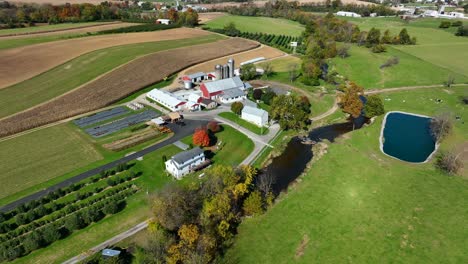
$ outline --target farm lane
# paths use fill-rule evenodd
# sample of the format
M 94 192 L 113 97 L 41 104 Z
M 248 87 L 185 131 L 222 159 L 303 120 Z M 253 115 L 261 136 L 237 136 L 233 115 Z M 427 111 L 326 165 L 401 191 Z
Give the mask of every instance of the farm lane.
M 9 211 L 24 203 L 39 199 L 50 192 L 70 185 L 92 176 L 98 174 L 102 171 L 111 169 L 120 164 L 134 160 L 147 154 L 156 151 L 161 148 L 180 140 L 192 134 L 195 128 L 206 124 L 207 122 L 203 120 L 187 119 L 186 118 L 184 126 L 173 124 L 169 124 L 169 126 L 175 135 L 168 139 L 144 149 L 101 166 L 90 170 L 73 177 L 57 184 L 30 195 L 22 198 L 11 203 L 1 207 L 0 211 L 4 212 Z
M 209 32 L 197 29 L 180 28 L 161 31 L 132 33 L 109 35 L 94 36 L 50 42 L 10 49 L 0 51 L 0 89 L 28 79 L 64 63 L 74 58 L 89 52 L 110 47 L 138 43 L 192 38 L 213 34 Z

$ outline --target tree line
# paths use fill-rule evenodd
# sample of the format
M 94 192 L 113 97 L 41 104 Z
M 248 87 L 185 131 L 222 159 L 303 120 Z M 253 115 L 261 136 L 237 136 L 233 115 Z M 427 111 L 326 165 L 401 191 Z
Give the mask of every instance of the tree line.
M 137 250 L 136 259 L 137 263 L 210 263 L 216 260 L 228 245 L 235 234 L 238 226 L 244 217 L 252 217 L 263 213 L 265 209 L 271 205 L 273 200 L 273 195 L 271 191 L 273 180 L 266 176 L 258 175 L 254 168 L 247 166 L 241 166 L 237 168 L 217 165 L 205 171 L 205 175 L 198 183 L 189 185 L 169 184 L 162 188 L 152 199 L 152 209 L 154 218 L 150 223 L 148 228 L 147 243 Z

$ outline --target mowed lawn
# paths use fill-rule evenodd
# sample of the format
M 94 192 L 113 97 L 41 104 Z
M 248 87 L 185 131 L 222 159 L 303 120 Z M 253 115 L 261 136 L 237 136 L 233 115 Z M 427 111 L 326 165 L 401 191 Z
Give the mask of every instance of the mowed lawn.
M 468 182 L 460 177 L 450 177 L 434 169 L 432 161 L 426 164 L 409 164 L 386 156 L 379 150 L 379 135 L 383 117 L 379 117 L 372 125 L 348 134 L 336 143 L 330 145 L 326 154 L 311 167 L 298 184 L 285 195 L 264 215 L 244 220 L 232 247 L 225 256 L 225 263 L 466 263 L 466 220 L 468 216 L 466 205 L 468 194 Z M 448 93 L 442 89 L 387 94 L 387 110 L 400 110 L 432 115 L 443 108 L 458 112 L 466 118 L 468 111 L 459 99 L 466 88 L 457 88 L 454 93 Z M 449 138 L 443 145 L 457 145 L 468 140 L 466 125 L 456 122 L 455 136 Z M 443 99 L 446 105 L 418 101 L 418 96 Z M 405 99 L 414 98 L 407 104 L 401 102 Z
M 360 30 L 368 30 L 373 27 L 380 29 L 382 34 L 388 28 L 393 35 L 398 34 L 402 28 L 406 28 L 411 37 L 417 37 L 417 45 L 393 46 L 396 49 L 407 54 L 414 56 L 426 62 L 434 65 L 440 68 L 451 71 L 455 75 L 464 75 L 455 80 L 461 82 L 467 82 L 468 74 L 468 38 L 455 36 L 453 32 L 454 28 L 447 30 L 437 28 L 442 20 L 429 18 L 423 19 L 419 19 L 412 21 L 407 24 L 402 20 L 398 18 L 344 18 L 360 26 Z M 430 73 L 420 70 L 419 75 L 430 77 Z M 413 67 L 424 67 L 415 65 L 418 60 L 414 60 Z M 367 56 L 361 61 L 365 64 Z
M 136 172 L 143 172 L 141 176 L 137 179 L 135 183 L 142 191 L 130 197 L 127 201 L 127 206 L 123 211 L 102 220 L 74 233 L 70 236 L 51 245 L 45 248 L 37 250 L 25 257 L 16 260 L 11 263 L 60 263 L 70 258 L 86 251 L 112 237 L 129 229 L 139 223 L 151 217 L 151 209 L 150 198 L 152 193 L 168 182 L 178 182 L 166 173 L 163 166 L 163 156 L 170 157 L 182 151 L 182 150 L 173 145 L 169 145 L 144 156 L 142 161 L 135 161 L 134 166 L 130 169 Z M 253 148 L 253 142 L 244 135 L 230 127 L 223 125 L 223 131 L 216 134 L 218 139 L 227 143 L 213 159 L 216 164 L 237 165 L 250 154 Z M 181 141 L 190 143 L 193 136 L 188 136 Z
M 65 124 L 40 130 L 18 137 L 0 142 L 0 166 L 2 170 L 0 177 L 0 199 L 16 193 L 43 182 L 66 173 L 78 167 L 83 166 L 103 158 L 99 152 L 92 145 L 79 135 L 72 130 L 68 129 Z
M 300 24 L 296 22 L 284 19 L 263 17 L 254 17 L 242 16 L 226 15 L 214 19 L 206 23 L 207 26 L 211 28 L 222 29 L 226 25 L 232 22 L 236 25 L 236 28 L 243 32 L 254 32 L 280 35 L 299 36 L 304 31 L 304 27 Z
M 152 42 L 119 46 L 95 51 L 78 57 L 66 63 L 56 67 L 51 70 L 25 81 L 9 87 L 0 90 L 0 118 L 4 117 L 29 108 L 59 96 L 81 85 L 86 83 L 111 70 L 136 58 L 147 54 L 170 49 L 212 42 L 222 39 L 224 37 L 214 34 L 209 36 L 190 39 L 182 39 L 175 41 L 168 41 Z

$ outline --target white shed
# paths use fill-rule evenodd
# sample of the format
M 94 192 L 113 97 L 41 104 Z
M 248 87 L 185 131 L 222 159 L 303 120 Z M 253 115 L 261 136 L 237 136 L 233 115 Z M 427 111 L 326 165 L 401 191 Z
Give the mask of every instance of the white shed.
M 267 125 L 268 121 L 268 112 L 262 109 L 257 108 L 249 106 L 244 106 L 241 113 L 241 118 L 258 126 L 262 127 Z

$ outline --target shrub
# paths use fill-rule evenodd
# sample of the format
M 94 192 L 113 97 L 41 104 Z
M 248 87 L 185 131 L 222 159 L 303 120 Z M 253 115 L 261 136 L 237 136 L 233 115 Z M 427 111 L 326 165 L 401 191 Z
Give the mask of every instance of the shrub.
M 394 65 L 397 65 L 399 62 L 399 57 L 394 56 L 390 58 L 387 61 L 378 68 L 382 69 L 388 67 L 390 67 Z
M 242 110 L 244 106 L 241 102 L 234 102 L 231 106 L 231 111 L 237 115 L 240 115 Z
M 463 22 L 461 21 L 455 21 L 451 23 L 451 26 L 454 27 L 459 27 L 463 25 Z
M 249 216 L 262 214 L 263 212 L 263 208 L 262 199 L 260 191 L 255 190 L 246 199 L 243 204 L 242 208 L 244 212 L 244 214 Z
M 381 53 L 386 51 L 386 47 L 385 46 L 381 44 L 378 44 L 374 46 L 371 49 L 371 51 L 374 53 Z
M 211 121 L 207 124 L 207 128 L 213 133 L 219 132 L 221 128 L 220 127 L 219 123 L 215 121 Z
M 457 174 L 460 169 L 461 169 L 463 165 L 456 154 L 453 152 L 443 152 L 438 155 L 436 162 L 436 167 L 445 172 L 449 174 L 453 175 Z
M 468 26 L 464 25 L 463 25 L 459 27 L 458 28 L 458 29 L 456 33 L 454 34 L 457 36 L 468 36 Z
M 254 91 L 253 89 L 253 93 L 252 95 L 255 100 L 260 100 L 263 94 L 263 93 L 262 89 L 255 89 Z
M 439 24 L 439 28 L 449 28 L 451 25 L 452 24 L 448 21 L 441 21 L 440 26 Z
M 367 118 L 371 118 L 380 115 L 384 114 L 384 104 L 380 96 L 376 95 L 371 95 L 367 97 L 367 99 L 366 103 L 364 107 L 364 114 Z
M 451 133 L 453 127 L 452 118 L 450 114 L 448 113 L 441 113 L 431 119 L 430 125 L 431 133 L 435 141 L 438 142 L 445 138 L 445 137 Z

